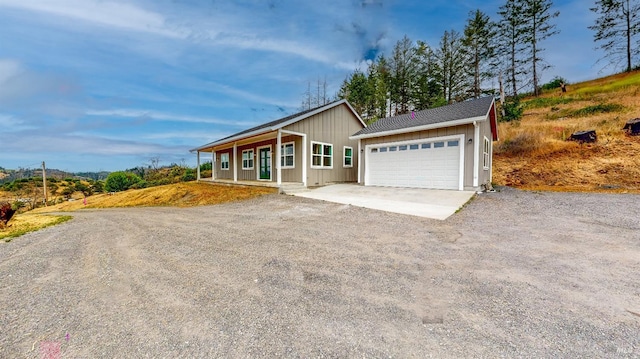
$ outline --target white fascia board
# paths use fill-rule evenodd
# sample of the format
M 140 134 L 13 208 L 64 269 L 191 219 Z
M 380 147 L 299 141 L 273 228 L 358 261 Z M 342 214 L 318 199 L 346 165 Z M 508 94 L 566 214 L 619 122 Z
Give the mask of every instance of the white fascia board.
M 488 118 L 485 116 L 478 116 L 480 117 L 470 118 L 459 120 L 449 121 L 426 125 L 420 126 L 408 127 L 394 130 L 384 131 L 348 137 L 351 140 L 371 138 L 401 134 L 435 129 L 470 124 L 474 122 L 479 122 L 484 121 Z

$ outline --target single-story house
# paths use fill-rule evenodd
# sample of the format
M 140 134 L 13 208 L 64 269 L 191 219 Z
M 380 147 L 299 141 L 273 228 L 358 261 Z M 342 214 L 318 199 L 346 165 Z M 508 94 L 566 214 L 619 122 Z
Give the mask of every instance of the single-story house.
M 361 159 L 358 163 L 358 182 L 365 185 L 463 190 L 477 190 L 490 188 L 492 176 L 492 142 L 498 140 L 495 102 L 493 97 L 486 97 L 382 119 L 353 134 L 349 139 L 358 141 L 358 150 Z
M 358 178 L 358 165 L 359 155 L 357 151 L 358 141 L 348 137 L 366 127 L 358 114 L 346 100 L 341 100 L 308 110 L 248 129 L 191 150 L 197 152 L 198 164 L 198 177 L 200 181 L 200 155 L 207 152 L 212 160 L 212 180 L 243 181 L 258 181 L 271 182 L 281 187 L 282 183 L 299 183 L 306 187 L 319 186 L 339 182 L 356 182 Z

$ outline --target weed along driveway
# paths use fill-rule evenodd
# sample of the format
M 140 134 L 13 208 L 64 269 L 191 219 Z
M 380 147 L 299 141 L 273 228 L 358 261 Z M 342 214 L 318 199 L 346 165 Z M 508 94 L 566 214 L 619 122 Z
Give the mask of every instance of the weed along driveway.
M 76 211 L 72 221 L 21 237 L 0 246 L 0 300 L 4 304 L 0 314 L 0 358 L 41 357 L 46 350 L 58 350 L 63 358 L 223 357 L 640 357 L 640 223 L 640 196 L 525 192 L 508 189 L 476 197 L 464 210 L 442 221 L 284 195 L 269 195 L 245 201 L 193 208 L 137 208 Z

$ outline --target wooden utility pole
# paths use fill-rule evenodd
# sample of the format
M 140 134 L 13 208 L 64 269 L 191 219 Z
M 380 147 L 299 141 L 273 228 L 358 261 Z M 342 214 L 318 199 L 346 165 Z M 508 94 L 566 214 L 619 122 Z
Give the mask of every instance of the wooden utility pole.
M 42 167 L 43 175 L 42 174 L 43 179 L 43 183 L 44 199 L 44 203 L 46 207 L 47 205 L 47 193 L 46 174 L 46 168 L 44 160 L 42 163 Z

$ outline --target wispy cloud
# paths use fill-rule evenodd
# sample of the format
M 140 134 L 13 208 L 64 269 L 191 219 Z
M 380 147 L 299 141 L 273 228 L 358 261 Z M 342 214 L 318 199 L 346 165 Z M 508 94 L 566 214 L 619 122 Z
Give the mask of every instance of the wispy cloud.
M 232 120 L 227 120 L 208 117 L 203 117 L 183 115 L 173 114 L 151 110 L 127 109 L 114 109 L 112 110 L 90 110 L 86 111 L 86 115 L 91 116 L 113 117 L 130 118 L 136 118 L 160 121 L 166 121 L 213 124 L 227 125 L 240 126 L 238 127 L 255 125 L 255 122 L 251 122 Z
M 184 38 L 189 35 L 185 31 L 168 26 L 164 16 L 158 13 L 146 10 L 142 8 L 128 3 L 108 1 L 84 0 L 67 0 L 63 1 L 49 0 L 0 0 L 0 6 L 8 7 L 50 14 L 88 22 L 100 25 L 123 29 L 150 33 L 175 38 Z

